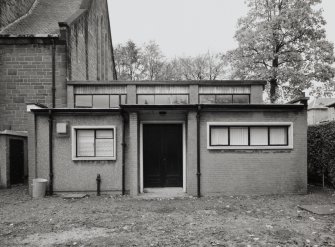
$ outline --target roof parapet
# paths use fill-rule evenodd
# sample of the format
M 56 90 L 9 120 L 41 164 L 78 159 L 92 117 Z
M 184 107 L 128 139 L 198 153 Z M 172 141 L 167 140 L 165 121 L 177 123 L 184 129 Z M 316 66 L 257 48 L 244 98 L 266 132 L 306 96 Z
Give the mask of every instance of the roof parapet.
M 134 81 L 123 81 L 117 80 L 119 81 L 68 81 L 67 84 L 70 85 L 90 85 L 94 86 L 105 85 L 193 85 L 216 86 L 237 86 L 260 85 L 266 85 L 267 82 L 262 80 L 200 80 L 188 80 L 172 81 L 174 80 L 166 81 L 145 81 L 147 80 L 140 81 L 142 80 Z

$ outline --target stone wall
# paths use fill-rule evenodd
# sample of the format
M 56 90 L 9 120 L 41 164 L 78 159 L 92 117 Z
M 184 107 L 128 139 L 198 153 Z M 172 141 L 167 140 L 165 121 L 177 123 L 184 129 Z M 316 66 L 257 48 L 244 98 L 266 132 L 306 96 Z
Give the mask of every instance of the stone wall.
M 97 80 L 95 81 L 104 80 L 116 80 L 113 71 L 114 65 L 113 56 L 111 36 L 109 22 L 108 9 L 106 0 L 93 0 L 89 10 L 78 18 L 70 25 L 69 40 L 69 55 L 71 62 L 70 74 L 69 76 L 70 80 Z
M 28 45 L 0 45 L 0 130 L 7 129 L 18 131 L 23 131 L 27 130 L 27 120 L 26 103 L 39 103 L 50 107 L 52 103 L 52 45 L 42 45 L 30 44 Z M 66 107 L 66 87 L 65 46 L 58 45 L 56 51 L 56 107 Z

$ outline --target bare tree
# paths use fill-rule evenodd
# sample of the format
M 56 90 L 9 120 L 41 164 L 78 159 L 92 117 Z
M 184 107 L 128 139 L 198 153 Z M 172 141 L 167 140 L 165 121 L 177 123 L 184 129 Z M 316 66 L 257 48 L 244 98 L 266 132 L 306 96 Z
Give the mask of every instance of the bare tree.
M 140 50 L 133 41 L 129 40 L 124 45 L 120 44 L 117 45 L 115 49 L 115 58 L 116 70 L 118 74 L 118 79 L 121 80 L 138 80 L 141 73 L 140 54 Z
M 143 45 L 142 51 L 140 56 L 141 58 L 141 62 L 143 66 L 142 77 L 143 77 L 148 80 L 156 80 L 160 77 L 164 63 L 163 57 L 164 59 L 164 57 L 160 49 L 158 44 L 153 41 L 151 41 Z

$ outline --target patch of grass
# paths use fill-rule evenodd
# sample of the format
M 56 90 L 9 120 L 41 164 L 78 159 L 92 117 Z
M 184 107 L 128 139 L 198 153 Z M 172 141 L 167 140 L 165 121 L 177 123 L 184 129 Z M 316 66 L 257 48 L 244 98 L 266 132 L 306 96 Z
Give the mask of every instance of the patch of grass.
M 298 209 L 296 205 L 309 204 L 326 204 L 335 203 L 335 193 L 331 190 L 324 191 L 313 188 L 313 192 L 306 195 L 286 195 L 282 196 L 206 197 L 200 199 L 188 198 L 177 199 L 145 200 L 137 198 L 104 195 L 100 197 L 92 196 L 78 200 L 64 200 L 59 197 L 49 197 L 42 199 L 32 199 L 27 194 L 26 187 L 18 187 L 10 190 L 0 190 L 0 243 L 4 246 L 18 245 L 37 246 L 43 243 L 53 246 L 169 246 L 279 246 L 335 246 L 335 215 L 320 216 Z

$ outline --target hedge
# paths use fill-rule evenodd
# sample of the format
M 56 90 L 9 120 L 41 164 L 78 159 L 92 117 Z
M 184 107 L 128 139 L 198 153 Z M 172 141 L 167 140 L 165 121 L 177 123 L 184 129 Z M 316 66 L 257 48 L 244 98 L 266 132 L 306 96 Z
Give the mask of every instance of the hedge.
M 321 183 L 322 179 L 322 175 L 324 175 L 325 182 L 334 187 L 335 187 L 335 121 L 334 121 L 308 127 L 308 169 L 309 181 L 316 182 L 316 180 Z

